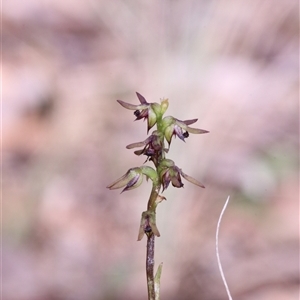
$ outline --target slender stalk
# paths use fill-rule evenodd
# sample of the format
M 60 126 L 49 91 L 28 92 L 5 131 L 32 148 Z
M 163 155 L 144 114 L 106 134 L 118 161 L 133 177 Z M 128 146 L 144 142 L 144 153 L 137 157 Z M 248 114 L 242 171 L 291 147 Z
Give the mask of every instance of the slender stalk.
M 160 293 L 156 293 L 155 289 L 154 276 L 154 265 L 155 259 L 154 261 L 155 249 L 155 236 L 152 231 L 148 232 L 147 233 L 145 229 L 146 236 L 147 234 L 146 261 L 146 274 L 147 278 L 148 296 L 148 300 L 155 300 L 155 295 Z M 153 184 L 153 187 L 149 199 L 147 207 L 150 212 L 156 213 L 156 208 L 157 204 L 156 201 L 161 185 L 159 184 Z
M 147 286 L 148 288 L 148 300 L 155 300 L 155 294 L 154 275 L 154 265 L 155 241 L 155 237 L 153 233 L 151 232 L 147 237 L 147 245 L 146 264 Z
M 161 297 L 159 296 L 160 286 L 160 278 L 161 270 L 162 266 L 160 266 L 160 270 L 158 278 L 155 281 L 154 274 L 154 265 L 155 243 L 155 236 L 151 229 L 149 233 L 145 232 L 147 236 L 146 264 L 146 270 L 148 293 L 148 300 L 157 300 Z M 156 214 L 156 208 L 158 204 L 157 200 L 159 193 L 161 189 L 161 182 L 159 178 L 158 167 L 161 162 L 164 158 L 165 154 L 164 153 L 164 138 L 162 135 L 160 143 L 162 144 L 161 151 L 157 152 L 156 156 L 152 158 L 152 160 L 155 166 L 158 177 L 157 182 L 153 182 L 152 190 L 148 201 L 147 208 L 148 211 L 154 213 L 154 217 Z M 157 120 L 157 128 L 162 131 L 161 119 L 161 115 Z

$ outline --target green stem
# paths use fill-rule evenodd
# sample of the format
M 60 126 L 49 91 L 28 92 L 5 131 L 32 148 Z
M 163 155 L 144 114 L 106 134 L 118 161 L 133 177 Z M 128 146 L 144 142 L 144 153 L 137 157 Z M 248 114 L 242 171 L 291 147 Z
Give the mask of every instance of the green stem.
M 160 184 L 158 185 L 153 184 L 152 190 L 148 201 L 147 210 L 152 212 L 156 213 L 156 204 L 157 196 L 158 196 L 161 185 Z

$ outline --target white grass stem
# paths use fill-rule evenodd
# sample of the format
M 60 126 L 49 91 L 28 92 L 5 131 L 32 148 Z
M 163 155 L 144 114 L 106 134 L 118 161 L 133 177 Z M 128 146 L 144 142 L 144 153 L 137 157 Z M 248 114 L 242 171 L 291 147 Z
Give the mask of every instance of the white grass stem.
M 218 240 L 219 238 L 219 231 L 220 225 L 223 215 L 225 211 L 230 198 L 230 196 L 228 196 L 220 215 L 217 226 L 216 235 L 216 253 L 218 264 L 218 265 L 222 279 L 223 282 L 228 296 L 229 300 L 232 300 L 231 294 L 227 284 L 220 260 Z

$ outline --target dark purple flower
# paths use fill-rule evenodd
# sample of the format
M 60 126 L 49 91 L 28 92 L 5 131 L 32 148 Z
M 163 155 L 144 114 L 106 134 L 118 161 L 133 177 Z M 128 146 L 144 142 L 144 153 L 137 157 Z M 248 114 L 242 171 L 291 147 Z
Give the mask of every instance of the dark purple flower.
M 165 159 L 161 164 L 160 178 L 163 186 L 163 191 L 169 187 L 170 181 L 174 187 L 180 188 L 184 186 L 181 179 L 181 176 L 188 181 L 200 187 L 205 188 L 204 185 L 192 177 L 184 173 L 181 169 L 177 167 L 173 161 L 169 159 Z
M 123 106 L 125 108 L 130 110 L 134 110 L 134 114 L 136 118 L 135 120 L 146 119 L 147 119 L 148 129 L 147 128 L 148 132 L 156 123 L 157 119 L 157 114 L 161 114 L 162 110 L 162 106 L 160 104 L 156 103 L 148 103 L 144 97 L 140 94 L 136 92 L 138 98 L 141 104 L 139 105 L 135 105 L 127 103 L 121 100 L 117 100 L 119 104 Z
M 167 152 L 169 150 L 165 149 L 164 150 L 163 139 L 163 135 L 158 131 L 154 131 L 151 136 L 150 136 L 145 140 L 141 142 L 133 143 L 127 146 L 126 148 L 129 149 L 140 147 L 144 147 L 141 149 L 133 152 L 137 155 L 141 155 L 143 154 L 147 156 L 149 160 L 153 161 L 156 165 L 156 163 L 159 157 L 160 157 L 163 150 Z

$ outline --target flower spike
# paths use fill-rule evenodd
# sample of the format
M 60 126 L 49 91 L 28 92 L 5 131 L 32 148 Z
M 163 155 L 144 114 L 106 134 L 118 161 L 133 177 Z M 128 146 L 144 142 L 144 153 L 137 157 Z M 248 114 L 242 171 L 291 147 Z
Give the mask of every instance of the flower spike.
M 183 141 L 191 134 L 198 134 L 209 133 L 205 130 L 191 127 L 198 119 L 181 120 L 177 119 L 172 116 L 163 117 L 169 105 L 168 99 L 161 99 L 160 104 L 156 103 L 148 103 L 144 96 L 137 92 L 136 93 L 139 103 L 136 105 L 117 100 L 120 105 L 125 108 L 133 111 L 136 120 L 147 120 L 147 131 L 156 125 L 156 129 L 143 141 L 129 144 L 126 148 L 129 149 L 139 148 L 133 152 L 137 155 L 146 155 L 146 162 L 152 162 L 155 168 L 145 165 L 138 167 L 129 169 L 121 178 L 106 187 L 110 189 L 116 189 L 123 188 L 122 192 L 130 190 L 139 187 L 142 183 L 144 176 L 152 181 L 152 188 L 147 205 L 147 210 L 142 213 L 138 236 L 138 242 L 146 235 L 147 239 L 147 247 L 146 268 L 148 291 L 148 299 L 159 299 L 161 268 L 161 264 L 154 278 L 154 243 L 155 237 L 159 237 L 160 233 L 156 224 L 156 209 L 159 203 L 167 199 L 159 193 L 164 192 L 171 184 L 177 188 L 183 188 L 182 178 L 204 189 L 204 185 L 192 177 L 186 174 L 171 160 L 166 158 L 166 155 L 169 151 L 173 136 L 177 137 Z

